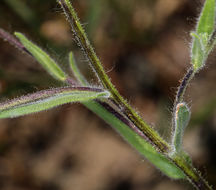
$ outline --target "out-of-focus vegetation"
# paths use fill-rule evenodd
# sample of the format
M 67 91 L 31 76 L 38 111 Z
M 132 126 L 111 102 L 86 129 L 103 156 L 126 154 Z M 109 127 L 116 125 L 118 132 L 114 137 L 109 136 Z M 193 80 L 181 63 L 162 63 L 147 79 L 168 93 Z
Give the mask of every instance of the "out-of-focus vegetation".
M 135 190 L 144 189 L 185 189 L 182 185 L 176 182 L 171 182 L 143 160 L 108 127 L 100 120 L 82 107 L 77 105 L 72 107 L 68 105 L 54 110 L 16 119 L 0 121 L 0 188 L 5 189 L 93 189 Z M 126 0 L 74 0 L 74 4 L 89 35 L 96 48 L 96 51 L 103 62 L 113 82 L 121 92 L 139 111 L 149 123 L 155 123 L 163 136 L 169 140 L 167 133 L 170 129 L 170 118 L 164 116 L 171 115 L 171 106 L 178 82 L 185 72 L 189 61 L 189 47 L 190 37 L 188 31 L 194 27 L 196 11 L 200 6 L 198 2 L 182 0 Z M 79 50 L 73 42 L 69 27 L 55 1 L 51 0 L 44 1 L 32 0 L 2 0 L 0 4 L 0 27 L 12 32 L 21 31 L 31 37 L 48 51 L 59 60 L 65 70 L 69 69 L 66 63 L 65 55 L 72 49 L 77 57 L 81 68 L 88 78 L 94 83 L 91 72 L 86 69 L 86 62 Z M 207 69 L 198 74 L 187 94 L 192 108 L 192 120 L 186 132 L 185 147 L 201 170 L 207 173 L 211 184 L 215 184 L 216 169 L 214 148 L 216 143 L 215 98 L 215 59 L 212 55 Z M 5 42 L 0 41 L 0 85 L 1 101 L 8 97 L 15 97 L 19 95 L 56 85 L 30 57 L 22 54 Z M 157 123 L 163 124 L 158 127 Z M 83 151 L 82 147 L 86 147 Z

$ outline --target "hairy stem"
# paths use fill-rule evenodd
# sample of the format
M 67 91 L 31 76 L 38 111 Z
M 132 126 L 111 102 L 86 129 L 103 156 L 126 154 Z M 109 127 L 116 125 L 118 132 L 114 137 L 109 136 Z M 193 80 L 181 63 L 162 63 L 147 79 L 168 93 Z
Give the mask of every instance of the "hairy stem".
M 213 190 L 211 186 L 208 183 L 202 176 L 200 172 L 195 168 L 194 168 L 192 164 L 187 161 L 183 155 L 176 155 L 176 156 L 171 158 L 172 161 L 183 171 L 186 176 L 188 181 L 198 190 Z
M 23 44 L 18 41 L 20 40 L 18 40 L 12 35 L 0 28 L 0 38 L 1 38 L 7 41 L 12 45 L 19 49 L 19 50 L 24 52 L 30 55 L 32 54 L 25 48 Z
M 60 3 L 69 22 L 72 28 L 72 31 L 74 35 L 76 41 L 79 46 L 80 46 L 88 60 L 90 64 L 93 68 L 98 78 L 104 87 L 105 88 L 109 90 L 115 102 L 122 107 L 122 109 L 127 117 L 134 123 L 134 125 L 138 127 L 143 133 L 149 141 L 152 144 L 161 152 L 168 152 L 170 148 L 167 142 L 162 139 L 157 132 L 152 129 L 149 125 L 145 123 L 141 117 L 136 113 L 123 97 L 122 97 L 114 86 L 105 72 L 99 59 L 96 54 L 87 37 L 74 9 L 71 4 L 69 0 L 59 0 Z
M 173 130 L 175 131 L 175 121 L 176 117 L 175 117 L 177 106 L 177 105 L 183 101 L 183 98 L 186 90 L 191 80 L 194 76 L 195 74 L 195 72 L 192 66 L 187 72 L 181 81 L 180 86 L 179 84 L 178 90 L 176 95 L 174 104 L 173 108 L 172 125 Z
M 200 172 L 194 168 L 192 164 L 185 160 L 184 156 L 180 155 L 181 154 L 177 154 L 173 157 L 174 156 L 171 156 L 172 161 L 180 168 L 182 169 L 187 177 L 188 181 L 198 190 L 212 190 L 212 188 L 208 183 L 202 176 Z M 196 72 L 196 70 L 195 72 L 192 66 L 187 72 L 181 81 L 180 85 L 179 85 L 175 100 L 173 110 L 173 130 L 175 130 L 175 115 L 177 107 L 177 105 L 183 101 L 184 95 L 187 88 L 190 82 L 194 76 Z
M 174 105 L 174 110 L 176 106 L 176 105 L 181 102 L 182 102 L 183 98 L 184 95 L 189 83 L 194 76 L 195 73 L 193 68 L 192 67 L 187 71 L 186 75 L 183 78 L 177 92 Z
M 178 90 L 176 95 L 174 104 L 173 108 L 172 119 L 172 127 L 173 131 L 177 130 L 175 128 L 176 125 L 175 124 L 176 117 L 177 105 L 183 101 L 183 98 L 186 90 L 191 80 L 194 76 L 195 72 L 193 68 L 192 66 L 187 72 L 181 81 L 180 86 L 179 84 Z

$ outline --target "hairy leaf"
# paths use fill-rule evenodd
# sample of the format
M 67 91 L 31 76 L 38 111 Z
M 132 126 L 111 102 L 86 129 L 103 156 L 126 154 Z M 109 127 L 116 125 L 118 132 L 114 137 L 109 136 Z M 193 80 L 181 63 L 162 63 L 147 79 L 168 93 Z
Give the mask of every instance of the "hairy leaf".
M 25 47 L 34 57 L 53 77 L 59 80 L 63 81 L 67 79 L 67 77 L 66 75 L 61 69 L 49 55 L 36 45 L 34 44 L 26 38 L 23 34 L 16 32 L 15 33 L 16 37 L 18 38 Z
M 173 139 L 174 152 L 180 152 L 182 149 L 182 142 L 184 131 L 186 127 L 187 126 L 190 119 L 190 112 L 188 106 L 184 103 L 180 103 L 176 106 L 175 119 L 175 128 L 174 132 Z
M 205 48 L 204 44 L 202 40 L 202 37 L 198 35 L 197 34 L 192 32 L 191 35 L 193 38 L 192 55 L 192 61 L 193 67 L 195 71 L 198 70 L 203 67 L 207 57 L 206 54 L 206 46 Z
M 205 65 L 206 59 L 211 50 L 213 49 L 214 43 L 213 44 L 214 39 L 211 38 L 214 38 L 213 34 L 215 30 L 215 18 L 216 4 L 215 0 L 206 0 L 202 11 L 200 16 L 198 20 L 196 31 L 192 33 L 192 38 L 193 36 L 191 55 L 192 60 L 192 64 L 194 68 L 195 71 L 197 71 L 203 67 Z
M 109 96 L 109 92 L 94 88 L 84 87 L 66 87 L 62 88 L 59 88 L 42 91 L 38 92 L 19 98 L 14 99 L 10 101 L 3 103 L 0 104 L 0 118 L 5 118 L 16 117 L 41 111 L 50 109 L 56 106 L 57 106 L 68 103 L 79 102 L 84 102 L 95 99 L 100 98 L 108 98 Z
M 85 86 L 86 85 L 88 84 L 84 77 L 83 76 L 80 72 L 78 67 L 77 66 L 76 61 L 72 52 L 70 52 L 69 55 L 69 61 L 70 67 L 73 73 L 73 74 L 79 83 Z
M 197 34 L 199 34 L 206 33 L 209 37 L 214 32 L 215 28 L 215 0 L 206 0 L 202 11 L 197 25 Z
M 131 129 L 125 124 L 117 118 L 112 113 L 108 111 L 99 104 L 97 102 L 91 101 L 83 104 L 102 118 L 109 124 L 126 140 L 142 155 L 146 158 L 159 169 L 165 174 L 171 178 L 176 179 L 183 179 L 186 177 L 185 176 L 181 169 L 180 169 L 165 156 L 156 151 L 156 148 L 149 143 L 141 137 Z

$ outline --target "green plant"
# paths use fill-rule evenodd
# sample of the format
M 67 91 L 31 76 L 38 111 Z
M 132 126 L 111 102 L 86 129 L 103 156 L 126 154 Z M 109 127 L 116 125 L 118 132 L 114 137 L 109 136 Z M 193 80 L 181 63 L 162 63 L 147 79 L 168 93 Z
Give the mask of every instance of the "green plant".
M 215 20 L 215 0 L 206 0 L 201 14 L 198 20 L 196 31 L 191 33 L 192 38 L 191 59 L 191 67 L 186 74 L 181 83 L 178 89 L 173 109 L 173 134 L 171 143 L 166 142 L 152 127 L 147 124 L 119 93 L 110 80 L 103 68 L 101 63 L 89 41 L 79 20 L 74 9 L 69 0 L 58 0 L 71 26 L 76 41 L 83 51 L 90 65 L 94 71 L 100 83 L 100 87 L 95 87 L 90 84 L 80 72 L 77 66 L 72 51 L 68 54 L 70 66 L 76 80 L 75 81 L 59 67 L 57 63 L 46 53 L 40 48 L 30 41 L 21 33 L 15 32 L 15 38 L 0 28 L 0 36 L 8 41 L 19 49 L 34 57 L 55 79 L 60 81 L 66 86 L 61 88 L 57 88 L 41 91 L 5 102 L 0 104 L 0 118 L 5 118 L 16 117 L 49 109 L 62 104 L 74 102 L 80 102 L 98 115 L 114 128 L 137 150 L 165 174 L 171 178 L 176 179 L 183 179 L 187 180 L 197 189 L 213 189 L 202 176 L 199 171 L 195 169 L 188 154 L 182 149 L 182 141 L 184 130 L 190 119 L 190 111 L 187 105 L 184 101 L 184 93 L 190 81 L 198 71 L 204 67 L 207 58 L 214 46 L 216 41 L 214 36 Z

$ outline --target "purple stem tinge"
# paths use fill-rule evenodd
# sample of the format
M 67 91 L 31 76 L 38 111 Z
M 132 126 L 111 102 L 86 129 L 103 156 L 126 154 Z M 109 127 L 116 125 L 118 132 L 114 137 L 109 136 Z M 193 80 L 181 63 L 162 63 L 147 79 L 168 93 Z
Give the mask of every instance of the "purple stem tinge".
M 19 49 L 19 50 L 23 51 L 28 54 L 31 55 L 32 55 L 23 45 L 23 44 L 18 41 L 20 40 L 17 40 L 14 36 L 0 28 L 0 38 L 1 38 L 7 41 L 12 45 Z

